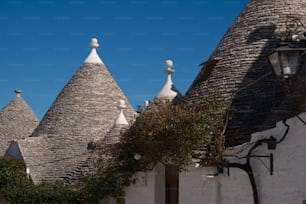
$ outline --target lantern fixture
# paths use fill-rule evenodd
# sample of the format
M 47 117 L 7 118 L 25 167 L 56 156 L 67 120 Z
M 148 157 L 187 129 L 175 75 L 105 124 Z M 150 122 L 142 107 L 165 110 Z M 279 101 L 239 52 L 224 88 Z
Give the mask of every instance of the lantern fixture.
M 280 45 L 268 56 L 270 62 L 273 68 L 273 70 L 276 76 L 283 79 L 287 79 L 290 85 L 291 80 L 298 72 L 298 70 L 301 66 L 301 62 L 302 56 L 306 50 L 306 27 L 303 23 L 299 16 L 293 15 L 287 15 L 286 25 L 285 23 L 286 29 L 282 32 L 280 32 L 278 37 L 281 41 Z
M 279 47 L 276 48 L 268 57 L 271 64 L 274 72 L 277 77 L 280 77 L 285 79 L 290 78 L 296 75 L 301 64 L 301 60 L 302 56 L 306 50 L 306 46 L 301 46 L 304 44 L 282 42 Z

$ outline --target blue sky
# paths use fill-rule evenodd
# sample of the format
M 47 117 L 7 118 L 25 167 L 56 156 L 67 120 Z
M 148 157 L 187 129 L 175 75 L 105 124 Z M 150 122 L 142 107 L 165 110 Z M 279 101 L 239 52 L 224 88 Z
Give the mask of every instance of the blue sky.
M 40 120 L 61 90 L 89 54 L 89 42 L 92 37 L 98 38 L 100 46 L 98 50 L 99 55 L 133 106 L 142 105 L 145 100 L 152 100 L 162 87 L 165 81 L 165 77 L 163 73 L 165 60 L 170 59 L 174 61 L 175 72 L 173 78 L 175 86 L 184 94 L 192 83 L 200 69 L 199 64 L 205 61 L 248 1 L 244 0 L 232 0 L 226 1 L 210 0 L 89 0 L 0 0 L 0 108 L 4 107 L 7 103 L 15 97 L 14 90 L 21 88 L 23 97 L 33 110 Z

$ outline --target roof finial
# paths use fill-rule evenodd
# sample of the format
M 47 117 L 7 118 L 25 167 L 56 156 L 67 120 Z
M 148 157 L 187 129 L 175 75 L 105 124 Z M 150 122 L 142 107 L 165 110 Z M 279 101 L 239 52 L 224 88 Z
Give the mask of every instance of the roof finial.
M 164 70 L 164 73 L 168 75 L 170 75 L 174 73 L 174 70 L 170 68 L 174 67 L 173 66 L 173 61 L 171 60 L 166 60 L 165 62 L 166 70 Z
M 18 90 L 20 89 L 16 90 L 15 89 L 16 97 L 21 97 L 22 90 Z
M 91 48 L 95 48 L 95 49 L 99 47 L 98 41 L 97 38 L 92 38 L 91 41 L 90 46 Z
M 165 63 L 166 68 L 172 68 L 173 66 L 173 61 L 171 60 L 166 60 Z
M 90 47 L 92 48 L 90 53 L 84 62 L 86 63 L 103 64 L 102 60 L 100 58 L 97 53 L 96 48 L 100 47 L 99 46 L 97 38 L 92 38 L 90 43 Z
M 170 68 L 174 67 L 173 66 L 173 61 L 171 60 L 166 60 L 165 63 L 166 68 L 163 72 L 167 75 L 167 79 L 165 84 L 163 88 L 161 90 L 157 95 L 155 98 L 155 99 L 160 100 L 171 100 L 175 98 L 179 93 L 180 96 L 180 94 L 173 85 L 173 83 L 171 77 L 171 76 L 174 72 L 174 70 Z
M 121 127 L 127 125 L 128 125 L 128 123 L 123 113 L 123 110 L 126 109 L 126 105 L 124 100 L 119 100 L 118 105 L 119 106 L 117 106 L 120 111 L 119 115 L 116 120 L 114 126 L 115 127 Z

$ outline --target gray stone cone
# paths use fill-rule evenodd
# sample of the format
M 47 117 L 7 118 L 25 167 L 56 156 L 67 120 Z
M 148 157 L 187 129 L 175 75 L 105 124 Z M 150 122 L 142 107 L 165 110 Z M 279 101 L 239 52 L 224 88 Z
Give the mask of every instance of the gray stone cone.
M 39 121 L 36 116 L 26 102 L 20 96 L 16 96 L 13 100 L 0 111 L 0 155 L 3 156 L 9 145 L 11 141 L 20 139 L 25 138 L 31 135 L 34 130 L 37 126 Z
M 130 123 L 134 118 L 136 113 L 131 106 L 121 90 L 110 74 L 106 67 L 102 64 L 84 63 L 62 90 L 32 135 L 31 140 L 23 141 L 22 153 L 25 161 L 31 172 L 31 177 L 35 183 L 62 181 L 66 183 L 76 182 L 80 177 L 84 176 L 83 172 L 90 172 L 91 168 L 89 158 L 89 154 L 87 148 L 89 142 L 99 139 L 103 139 L 111 129 L 119 113 L 117 105 L 119 99 L 125 100 L 127 107 L 124 112 L 127 119 Z M 35 157 L 32 156 L 34 150 L 35 152 Z M 42 151 L 41 153 L 35 151 Z
M 50 137 L 70 137 L 75 138 L 79 137 L 85 139 L 103 137 L 105 134 L 112 126 L 118 115 L 118 111 L 117 104 L 119 99 L 125 100 L 127 107 L 125 111 L 125 115 L 128 121 L 134 117 L 134 110 L 128 102 L 127 99 L 110 74 L 106 67 L 102 64 L 94 64 L 84 63 L 68 83 L 63 89 L 44 117 L 37 128 L 31 136 L 35 137 L 41 134 L 46 134 Z
M 294 80 L 288 93 L 283 82 L 277 79 L 273 73 L 269 75 L 272 69 L 267 57 L 279 44 L 281 34 L 285 32 L 290 20 L 287 15 L 299 18 L 301 22 L 306 23 L 306 0 L 251 0 L 237 18 L 211 55 L 206 65 L 204 63 L 202 69 L 185 95 L 185 100 L 192 102 L 198 102 L 207 97 L 214 97 L 231 105 L 232 110 L 230 114 L 232 118 L 229 122 L 226 133 L 226 146 L 232 146 L 241 144 L 249 141 L 251 133 L 264 130 L 275 126 L 276 122 L 294 115 L 305 110 L 306 84 L 305 66 L 303 66 L 298 80 Z

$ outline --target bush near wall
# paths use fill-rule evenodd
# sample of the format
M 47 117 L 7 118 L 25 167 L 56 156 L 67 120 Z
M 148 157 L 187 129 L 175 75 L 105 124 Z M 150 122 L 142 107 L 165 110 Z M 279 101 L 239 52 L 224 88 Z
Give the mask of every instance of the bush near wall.
M 94 204 L 107 197 L 112 196 L 117 197 L 119 190 L 122 194 L 122 189 L 118 187 L 117 183 L 118 175 L 116 176 L 117 171 L 113 172 L 109 167 L 107 172 L 104 172 L 103 176 L 99 175 L 93 175 L 85 178 L 77 185 L 65 185 L 62 183 L 45 183 L 38 185 L 34 185 L 30 178 L 27 177 L 26 173 L 26 167 L 24 161 L 6 157 L 2 157 L 0 160 L 0 192 L 9 203 L 14 204 L 90 204 Z
M 5 198 L 9 203 L 24 204 L 32 204 L 55 203 L 70 204 L 77 203 L 81 203 L 80 192 L 64 185 L 60 183 L 52 184 L 43 184 L 36 186 L 31 181 L 27 176 L 25 172 L 25 164 L 23 161 L 10 158 L 0 158 L 0 189 Z
M 145 169 L 149 166 L 153 166 L 159 163 L 166 165 L 174 165 L 183 170 L 197 159 L 203 165 L 212 165 L 221 161 L 221 156 L 224 149 L 224 139 L 222 131 L 224 130 L 226 111 L 225 113 L 225 105 L 215 99 L 204 101 L 198 105 L 182 103 L 178 104 L 167 103 L 163 104 L 153 104 L 143 113 L 139 116 L 131 127 L 122 134 L 120 142 L 114 150 L 114 155 L 116 155 L 118 162 L 125 165 L 127 170 L 135 171 L 134 167 Z M 136 153 L 142 156 L 137 162 L 134 157 Z

